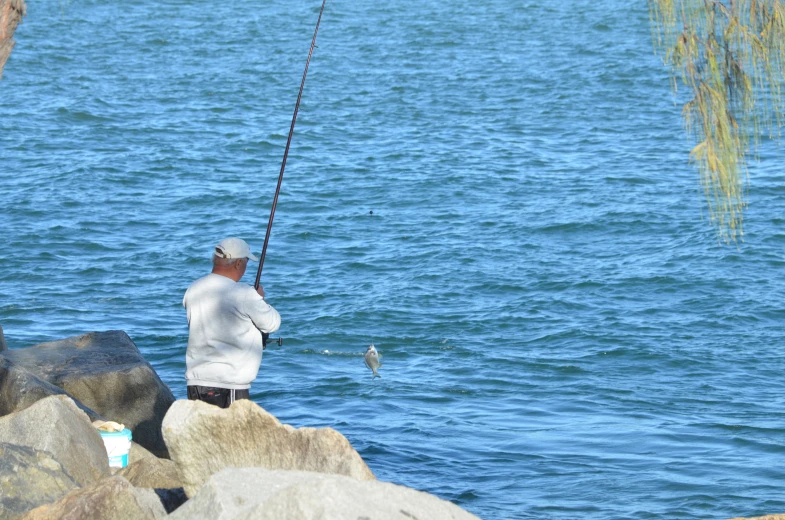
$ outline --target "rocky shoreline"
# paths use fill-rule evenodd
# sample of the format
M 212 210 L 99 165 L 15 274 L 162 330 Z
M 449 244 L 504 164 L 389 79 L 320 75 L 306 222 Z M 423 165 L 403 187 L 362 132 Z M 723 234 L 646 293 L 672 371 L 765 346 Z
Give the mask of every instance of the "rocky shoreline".
M 333 428 L 298 428 L 283 424 L 252 401 L 238 401 L 225 410 L 201 402 L 177 400 L 124 331 L 96 332 L 16 350 L 8 350 L 0 329 L 0 520 L 77 518 L 82 519 L 269 519 L 477 519 L 460 507 L 429 494 L 391 483 L 378 481 L 348 440 Z M 110 468 L 104 443 L 92 422 L 98 420 L 120 422 L 132 431 L 133 438 L 126 468 Z

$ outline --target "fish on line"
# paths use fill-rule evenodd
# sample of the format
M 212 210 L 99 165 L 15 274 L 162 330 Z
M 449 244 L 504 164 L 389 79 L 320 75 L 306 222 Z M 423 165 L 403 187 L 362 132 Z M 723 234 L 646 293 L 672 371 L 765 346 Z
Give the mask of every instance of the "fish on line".
M 381 355 L 377 351 L 372 343 L 367 349 L 364 355 L 365 365 L 372 370 L 372 379 L 375 379 L 377 377 L 381 377 L 376 370 L 382 366 L 382 364 L 380 361 Z

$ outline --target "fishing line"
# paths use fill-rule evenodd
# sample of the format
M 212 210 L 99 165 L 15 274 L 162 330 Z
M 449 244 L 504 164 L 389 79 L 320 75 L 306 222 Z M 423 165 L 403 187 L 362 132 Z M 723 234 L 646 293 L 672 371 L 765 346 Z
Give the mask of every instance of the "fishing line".
M 264 262 L 273 223 L 274 216 L 280 191 L 285 168 L 298 112 L 310 61 L 315 47 L 315 43 L 326 0 L 323 1 L 313 36 L 304 71 L 298 95 L 290 128 L 279 175 L 277 186 L 272 204 L 264 242 L 254 286 L 257 290 L 260 285 L 260 281 Z

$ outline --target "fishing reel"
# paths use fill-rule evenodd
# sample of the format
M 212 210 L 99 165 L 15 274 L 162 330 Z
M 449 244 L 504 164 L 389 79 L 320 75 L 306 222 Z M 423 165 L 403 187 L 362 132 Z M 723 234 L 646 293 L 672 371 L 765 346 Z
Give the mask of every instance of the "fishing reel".
M 262 333 L 263 350 L 267 348 L 267 346 L 269 339 L 269 333 Z M 280 347 L 281 345 L 282 347 L 283 341 L 282 336 L 277 338 L 272 341 Z

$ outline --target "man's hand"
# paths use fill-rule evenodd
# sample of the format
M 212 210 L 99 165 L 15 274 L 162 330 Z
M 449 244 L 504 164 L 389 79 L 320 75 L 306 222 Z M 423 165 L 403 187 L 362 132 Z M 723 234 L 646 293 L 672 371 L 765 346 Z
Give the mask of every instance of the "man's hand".
M 259 295 L 264 299 L 265 297 L 265 293 L 264 288 L 260 285 L 256 290 Z

